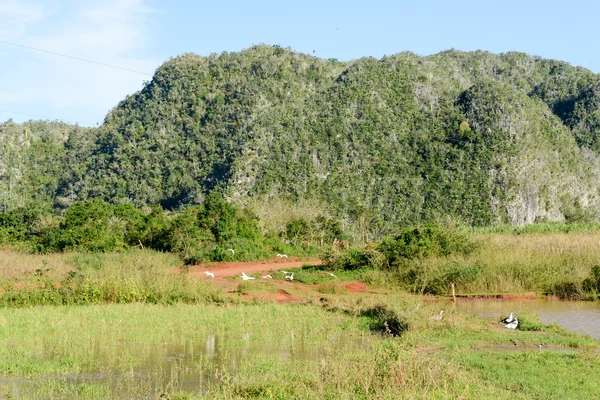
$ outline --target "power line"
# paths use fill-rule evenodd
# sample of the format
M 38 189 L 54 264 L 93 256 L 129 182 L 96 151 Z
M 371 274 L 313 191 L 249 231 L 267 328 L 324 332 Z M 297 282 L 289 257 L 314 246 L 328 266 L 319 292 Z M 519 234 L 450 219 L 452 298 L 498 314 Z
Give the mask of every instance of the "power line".
M 32 117 L 37 118 L 41 118 L 47 120 L 51 120 L 64 122 L 72 124 L 80 124 L 78 123 L 86 124 L 92 126 L 97 125 L 88 122 L 82 121 L 76 121 L 68 120 L 60 118 L 56 118 L 38 115 L 19 112 L 9 110 L 1 109 L 0 108 L 0 112 L 8 113 L 11 114 L 15 114 Z
M 152 74 L 112 65 L 95 61 L 73 56 L 46 50 L 32 47 L 3 40 L 0 40 L 0 43 L 2 43 L 14 46 L 36 51 L 54 55 L 76 60 L 89 63 L 121 70 L 142 75 L 148 76 L 152 76 Z

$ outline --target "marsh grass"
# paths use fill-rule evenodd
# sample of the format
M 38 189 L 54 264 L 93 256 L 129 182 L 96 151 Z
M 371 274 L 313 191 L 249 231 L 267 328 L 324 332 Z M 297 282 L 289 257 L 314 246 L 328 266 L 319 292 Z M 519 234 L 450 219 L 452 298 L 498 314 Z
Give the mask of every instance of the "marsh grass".
M 451 282 L 455 282 L 457 294 L 499 294 L 533 292 L 574 299 L 593 299 L 597 298 L 598 280 L 593 272 L 595 267 L 600 265 L 600 232 L 578 232 L 562 233 L 490 234 L 473 234 L 471 238 L 479 243 L 478 250 L 468 255 L 452 255 L 445 257 L 436 257 L 419 260 L 408 260 L 398 264 L 396 270 L 398 283 L 410 291 L 416 293 L 442 295 L 449 295 Z
M 582 398 L 596 388 L 600 362 L 595 351 L 597 343 L 589 338 L 569 333 L 559 328 L 543 326 L 530 317 L 537 331 L 510 331 L 493 327 L 486 322 L 452 309 L 449 304 L 424 303 L 416 296 L 399 293 L 385 296 L 333 297 L 322 306 L 262 304 L 258 305 L 181 305 L 167 306 L 138 304 L 7 309 L 0 315 L 0 340 L 7 345 L 0 348 L 0 385 L 3 395 L 19 393 L 25 398 L 84 398 L 97 399 L 141 397 L 148 398 L 195 399 L 289 398 L 384 399 L 409 398 L 432 399 L 459 398 L 515 398 L 511 382 L 524 390 L 524 398 L 558 398 L 541 377 L 555 371 L 559 380 L 551 385 L 564 398 Z M 585 349 L 581 354 L 529 353 L 539 343 Z M 507 346 L 515 343 L 527 351 L 507 354 L 477 349 L 495 345 Z M 401 319 L 409 325 L 397 336 L 385 331 L 385 322 Z M 432 321 L 429 317 L 438 313 L 441 306 L 448 311 L 443 321 Z M 590 378 L 581 384 L 578 374 L 585 374 Z M 375 323 L 383 323 L 383 329 L 376 329 Z

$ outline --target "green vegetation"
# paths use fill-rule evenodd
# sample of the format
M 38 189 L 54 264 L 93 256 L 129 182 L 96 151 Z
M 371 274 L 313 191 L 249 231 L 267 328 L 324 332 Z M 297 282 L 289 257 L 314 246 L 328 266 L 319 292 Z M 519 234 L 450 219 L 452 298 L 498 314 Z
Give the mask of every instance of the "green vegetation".
M 0 327 L 0 397 L 51 398 L 365 398 L 586 398 L 600 391 L 600 361 L 595 340 L 542 324 L 532 312 L 519 315 L 522 330 L 512 331 L 477 318 L 436 296 L 448 296 L 453 286 L 459 296 L 533 292 L 568 299 L 600 298 L 600 198 L 597 185 L 600 174 L 600 77 L 584 69 L 522 54 L 448 51 L 424 58 L 411 53 L 350 61 L 323 60 L 276 46 L 259 45 L 240 52 L 201 57 L 189 53 L 165 62 L 143 89 L 120 102 L 97 128 L 83 128 L 56 122 L 0 123 Z M 321 255 L 326 264 L 295 268 L 293 281 L 272 270 L 273 280 L 199 277 L 207 262 L 265 260 L 279 253 L 300 257 Z M 441 322 L 429 318 L 446 309 Z
M 269 258 L 278 252 L 284 252 L 294 255 L 315 255 L 323 245 L 330 245 L 344 235 L 339 222 L 334 219 L 319 215 L 312 221 L 301 218 L 290 221 L 285 232 L 264 232 L 258 225 L 259 218 L 249 210 L 238 208 L 228 203 L 217 193 L 213 191 L 200 206 L 189 206 L 174 212 L 166 212 L 157 207 L 143 211 L 131 205 L 115 205 L 99 200 L 75 202 L 59 216 L 50 209 L 33 206 L 19 208 L 0 214 L 0 244 L 13 243 L 43 253 L 69 251 L 106 252 L 118 251 L 135 247 L 148 248 L 178 254 L 187 264 L 199 261 L 251 260 Z
M 165 62 L 142 90 L 125 99 L 107 115 L 104 125 L 94 130 L 57 123 L 32 122 L 20 125 L 10 122 L 0 125 L 0 212 L 39 203 L 60 210 L 77 201 L 96 199 L 139 207 L 159 205 L 170 211 L 201 203 L 212 191 L 220 191 L 230 202 L 253 205 L 252 209 L 268 212 L 267 204 L 285 204 L 289 210 L 300 205 L 323 208 L 322 220 L 291 221 L 289 216 L 280 219 L 274 231 L 291 233 L 295 240 L 307 240 L 297 235 L 299 227 L 313 241 L 322 236 L 320 231 L 333 216 L 353 241 L 363 243 L 395 233 L 398 225 L 410 226 L 448 217 L 476 227 L 500 224 L 523 225 L 535 222 L 598 222 L 598 115 L 598 76 L 587 70 L 556 61 L 514 53 L 461 52 L 452 50 L 425 57 L 406 52 L 378 59 L 366 58 L 345 63 L 320 59 L 275 46 L 258 45 L 238 53 L 225 53 L 203 57 L 188 53 Z M 307 208 L 298 215 L 311 214 Z
M 177 399 L 211 398 L 450 398 L 462 396 L 472 398 L 514 398 L 515 384 L 520 390 L 519 398 L 582 398 L 598 390 L 600 360 L 595 352 L 597 344 L 592 340 L 552 327 L 539 326 L 537 331 L 507 331 L 456 311 L 439 323 L 428 320 L 435 308 L 430 306 L 416 310 L 416 302 L 408 296 L 385 296 L 386 307 L 377 304 L 384 299 L 352 298 L 322 307 L 311 305 L 239 305 L 235 307 L 130 305 L 126 306 L 48 307 L 4 311 L 2 318 L 0 370 L 4 377 L 0 386 L 3 396 L 18 393 L 29 398 L 78 398 L 98 399 L 149 396 Z M 406 329 L 393 336 L 380 329 L 381 312 L 404 318 Z M 539 343 L 577 352 L 535 351 Z M 521 351 L 502 352 L 515 341 Z M 557 378 L 551 384 L 545 378 L 550 373 Z
M 597 245 L 600 235 L 596 225 L 552 225 L 532 225 L 524 229 L 506 228 L 493 229 L 498 233 L 490 233 L 491 229 L 479 229 L 462 231 L 430 227 L 404 230 L 400 235 L 363 248 L 353 248 L 328 252 L 324 258 L 327 268 L 349 270 L 386 270 L 386 280 L 411 292 L 420 294 L 449 295 L 450 285 L 454 283 L 458 294 L 478 295 L 532 292 L 572 299 L 596 299 L 600 294 L 600 271 Z
M 368 263 L 345 269 L 342 261 L 331 277 L 327 273 L 333 265 L 309 266 L 294 270 L 294 284 L 287 282 L 281 272 L 272 271 L 273 281 L 259 280 L 240 283 L 236 276 L 219 283 L 176 272 L 182 261 L 177 255 L 138 248 L 109 253 L 74 252 L 35 254 L 6 250 L 0 252 L 1 341 L 6 344 L 0 351 L 0 393 L 5 397 L 98 399 L 149 396 L 185 399 L 204 398 L 453 398 L 513 398 L 517 386 L 521 398 L 582 398 L 598 389 L 600 361 L 595 340 L 541 324 L 533 313 L 520 313 L 521 331 L 510 331 L 481 319 L 443 299 L 405 293 L 447 294 L 449 282 L 455 282 L 459 294 L 505 292 L 507 285 L 517 292 L 542 288 L 564 288 L 566 296 L 590 296 L 600 290 L 600 273 L 596 246 L 600 234 L 587 227 L 574 225 L 577 229 L 566 234 L 553 226 L 533 233 L 515 232 L 485 233 L 430 226 L 406 230 L 377 244 L 330 253 L 333 261 L 350 252 L 380 258 L 377 269 Z M 268 299 L 284 289 L 299 302 L 280 306 Z M 357 281 L 369 284 L 368 293 L 350 290 Z M 430 320 L 441 309 L 447 310 L 442 321 Z M 550 385 L 545 378 L 549 373 L 558 378 Z

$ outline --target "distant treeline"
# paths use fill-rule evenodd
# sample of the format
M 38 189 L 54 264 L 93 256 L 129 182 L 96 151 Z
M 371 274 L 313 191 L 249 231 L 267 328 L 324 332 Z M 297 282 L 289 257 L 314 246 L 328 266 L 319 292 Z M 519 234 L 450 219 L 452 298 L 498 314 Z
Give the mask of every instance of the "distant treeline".
M 177 254 L 189 263 L 204 260 L 216 261 L 229 260 L 247 260 L 273 257 L 277 253 L 287 253 L 291 255 L 304 255 L 317 253 L 321 247 L 343 239 L 344 234 L 340 222 L 322 215 L 310 220 L 300 218 L 290 219 L 284 232 L 264 232 L 258 225 L 258 217 L 249 210 L 235 207 L 225 201 L 221 195 L 213 191 L 202 204 L 183 208 L 174 212 L 165 211 L 159 205 L 142 210 L 130 205 L 117 205 L 98 200 L 75 202 L 59 215 L 50 207 L 32 203 L 27 206 L 6 212 L 0 212 L 0 243 L 20 245 L 38 252 L 59 252 L 71 250 L 78 251 L 105 252 L 117 251 L 133 247 L 148 248 Z

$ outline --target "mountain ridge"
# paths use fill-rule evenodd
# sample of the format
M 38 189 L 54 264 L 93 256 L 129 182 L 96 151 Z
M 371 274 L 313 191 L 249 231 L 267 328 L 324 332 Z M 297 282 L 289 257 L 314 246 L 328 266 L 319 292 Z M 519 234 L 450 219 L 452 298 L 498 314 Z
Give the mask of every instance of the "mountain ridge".
M 207 56 L 185 54 L 166 61 L 142 90 L 124 99 L 109 113 L 100 129 L 88 131 L 89 139 L 74 145 L 77 162 L 63 161 L 59 183 L 44 196 L 33 196 L 63 206 L 75 200 L 102 198 L 116 203 L 159 204 L 168 209 L 201 202 L 210 191 L 219 190 L 232 201 L 245 203 L 250 199 L 280 198 L 290 202 L 312 198 L 327 204 L 335 214 L 348 221 L 368 218 L 372 230 L 387 231 L 395 224 L 412 224 L 451 216 L 472 225 L 509 224 L 519 225 L 543 221 L 598 220 L 598 198 L 600 110 L 600 77 L 584 68 L 514 52 L 497 55 L 483 51 L 463 52 L 451 50 L 423 57 L 407 52 L 381 58 L 364 58 L 347 62 L 320 59 L 276 46 L 258 45 L 240 52 Z M 0 168 L 0 184 L 8 180 Z

